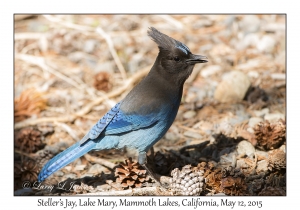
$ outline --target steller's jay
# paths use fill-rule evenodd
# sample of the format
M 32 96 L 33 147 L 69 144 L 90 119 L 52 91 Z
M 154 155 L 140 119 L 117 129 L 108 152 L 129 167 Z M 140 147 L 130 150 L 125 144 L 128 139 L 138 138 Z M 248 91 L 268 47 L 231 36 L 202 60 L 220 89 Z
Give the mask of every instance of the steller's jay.
M 64 151 L 57 155 L 45 164 L 38 177 L 40 182 L 44 180 L 53 173 L 80 157 L 91 150 L 116 149 L 127 147 L 138 150 L 138 162 L 146 168 L 146 152 L 159 140 L 163 137 L 175 119 L 181 100 L 184 82 L 191 74 L 195 64 L 208 62 L 205 56 L 192 54 L 187 46 L 180 42 L 160 32 L 156 29 L 152 27 L 148 29 L 148 34 L 157 45 L 159 49 L 159 53 L 153 66 L 148 74 L 139 84 L 135 86 L 123 100 L 118 103 L 99 120 L 81 140 Z

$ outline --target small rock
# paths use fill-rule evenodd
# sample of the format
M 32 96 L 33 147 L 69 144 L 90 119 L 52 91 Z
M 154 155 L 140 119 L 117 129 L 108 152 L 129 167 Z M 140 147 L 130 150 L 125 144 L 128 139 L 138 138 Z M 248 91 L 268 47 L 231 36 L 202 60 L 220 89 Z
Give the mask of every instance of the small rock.
M 68 171 L 71 171 L 72 170 L 72 166 L 65 166 L 64 169 Z
M 248 33 L 253 33 L 258 31 L 260 27 L 260 22 L 261 22 L 259 18 L 255 15 L 245 15 L 243 19 L 241 20 L 240 25 L 242 31 L 247 34 Z
M 68 59 L 72 61 L 73 62 L 79 62 L 81 60 L 85 58 L 85 54 L 83 52 L 77 51 L 75 52 L 73 52 L 68 55 Z
M 87 166 L 85 164 L 81 165 L 83 164 L 79 165 L 76 165 L 74 170 L 77 171 L 85 170 L 83 169 Z
M 202 135 L 198 133 L 191 131 L 187 131 L 183 133 L 186 137 L 194 138 L 197 139 L 201 139 L 202 137 Z
M 82 175 L 81 174 L 80 178 L 89 177 L 93 177 L 95 175 L 90 173 L 86 173 Z
M 252 127 L 248 127 L 246 130 L 250 133 L 253 133 L 254 135 L 254 129 Z
M 268 167 L 267 169 L 268 165 L 268 161 L 266 160 L 260 160 L 262 161 L 258 161 L 257 164 L 256 172 L 259 173 L 268 171 Z
M 178 140 L 179 140 L 179 136 L 173 132 L 167 132 L 165 136 L 166 139 L 170 141 L 175 142 Z
M 59 171 L 54 172 L 54 176 L 56 176 L 60 177 L 64 176 L 64 173 L 63 172 L 59 170 Z
M 286 152 L 286 145 L 283 145 L 278 149 L 284 152 L 285 154 Z
M 269 108 L 265 108 L 261 110 L 255 110 L 253 111 L 256 117 L 262 117 L 267 114 L 269 113 Z
M 231 72 L 225 75 L 224 76 L 222 81 L 217 87 L 215 91 L 214 98 L 219 101 L 224 103 L 229 102 L 240 101 L 244 98 L 247 91 L 250 86 L 250 81 L 247 75 L 240 71 L 231 71 Z
M 271 73 L 271 78 L 274 79 L 281 80 L 285 80 L 286 78 L 286 74 L 280 73 L 273 73 L 272 75 Z
M 183 114 L 183 118 L 188 119 L 195 117 L 196 113 L 195 111 L 190 110 L 188 111 Z
M 236 168 L 247 168 L 248 166 L 245 162 L 245 160 L 243 159 L 238 159 L 236 163 Z
M 232 156 L 227 155 L 230 151 L 230 147 L 229 149 L 228 147 L 229 150 L 225 151 L 222 151 L 219 153 L 220 157 L 220 162 L 221 164 L 232 163 L 233 161 Z M 221 155 L 222 152 L 224 155 Z M 223 153 L 225 152 L 226 154 Z
M 274 38 L 273 37 L 269 35 L 264 35 L 266 36 L 263 36 L 261 40 L 258 42 L 257 47 L 259 51 L 263 52 L 270 53 L 274 50 L 276 42 Z
M 71 179 L 75 179 L 78 178 L 76 174 L 73 173 L 69 173 L 65 175 L 63 179 L 65 180 L 69 178 Z
M 97 174 L 101 173 L 101 172 L 106 170 L 107 169 L 103 166 L 99 164 L 96 164 L 92 165 L 90 169 L 88 171 L 89 174 Z
M 210 65 L 212 66 L 207 66 L 203 69 L 201 71 L 201 76 L 205 78 L 206 78 L 221 71 L 222 70 L 221 66 L 217 65 Z
M 259 40 L 259 35 L 257 34 L 248 34 L 244 37 L 245 38 L 241 40 L 240 44 L 239 48 L 240 46 L 240 49 L 246 49 L 250 47 L 250 46 L 254 47 L 257 46 L 258 43 L 260 39 Z
M 85 51 L 87 53 L 92 53 L 94 50 L 96 46 L 97 41 L 92 39 L 88 39 L 90 40 L 86 40 L 84 43 L 83 47 L 83 51 Z
M 270 122 L 275 122 L 279 120 L 279 119 L 283 119 L 284 121 L 285 117 L 284 114 L 280 113 L 269 113 L 265 115 L 264 118 L 264 119 L 269 121 Z
M 261 66 L 262 65 L 260 60 L 256 59 L 253 59 L 249 60 L 245 63 L 244 63 L 237 65 L 237 67 L 236 68 L 240 70 L 247 71 L 248 71 Z
M 263 120 L 262 118 L 258 117 L 251 117 L 249 120 L 248 125 L 249 127 L 254 128 L 254 126 L 260 122 L 264 121 Z
M 254 78 L 258 78 L 259 77 L 259 73 L 256 71 L 249 71 L 248 74 L 248 76 Z
M 251 156 L 249 155 L 254 154 L 255 150 L 254 146 L 249 142 L 245 140 L 243 141 L 242 141 L 238 144 L 237 149 L 237 151 L 239 155 L 244 154 L 248 155 L 246 156 Z

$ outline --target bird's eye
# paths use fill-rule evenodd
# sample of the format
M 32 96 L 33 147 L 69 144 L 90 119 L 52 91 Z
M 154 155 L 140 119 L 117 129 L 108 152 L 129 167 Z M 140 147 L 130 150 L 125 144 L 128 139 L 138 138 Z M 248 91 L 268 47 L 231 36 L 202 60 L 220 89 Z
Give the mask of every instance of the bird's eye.
M 177 56 L 175 56 L 174 59 L 176 62 L 180 61 L 180 58 Z

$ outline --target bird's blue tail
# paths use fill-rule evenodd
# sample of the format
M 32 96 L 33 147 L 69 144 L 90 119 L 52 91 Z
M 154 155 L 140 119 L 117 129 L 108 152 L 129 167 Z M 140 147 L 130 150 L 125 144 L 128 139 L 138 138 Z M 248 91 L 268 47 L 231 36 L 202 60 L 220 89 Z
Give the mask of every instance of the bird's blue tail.
M 80 141 L 70 147 L 64 151 L 60 153 L 53 158 L 44 166 L 40 172 L 38 177 L 38 181 L 41 182 L 44 180 L 53 173 L 67 165 L 88 152 L 94 148 L 96 144 L 97 143 L 91 140 L 84 144 L 80 145 Z

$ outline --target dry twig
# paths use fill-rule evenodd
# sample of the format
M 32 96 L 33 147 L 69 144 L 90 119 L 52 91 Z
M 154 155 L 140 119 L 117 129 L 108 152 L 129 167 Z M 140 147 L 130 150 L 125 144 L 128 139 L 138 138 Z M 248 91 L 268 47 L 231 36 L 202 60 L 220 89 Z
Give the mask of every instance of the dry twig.
M 149 72 L 150 66 L 148 66 L 139 71 L 130 78 L 126 80 L 125 84 L 121 87 L 106 94 L 106 97 L 100 96 L 85 106 L 80 110 L 74 114 L 62 117 L 48 117 L 36 119 L 29 119 L 15 124 L 15 129 L 19 129 L 27 126 L 34 125 L 46 122 L 70 122 L 74 121 L 77 117 L 82 117 L 92 110 L 93 107 L 99 104 L 104 101 L 107 98 L 105 97 L 111 98 L 118 96 L 127 90 L 131 88 L 132 88 L 132 86 Z
M 113 169 L 116 165 L 116 164 L 110 162 L 104 159 L 96 157 L 94 157 L 88 154 L 85 154 L 84 156 L 87 160 L 91 162 L 98 163 L 106 167 Z

